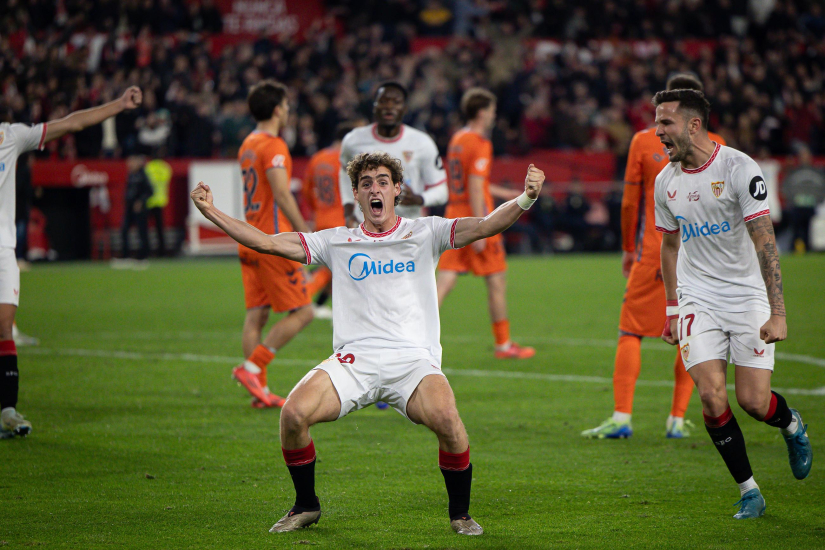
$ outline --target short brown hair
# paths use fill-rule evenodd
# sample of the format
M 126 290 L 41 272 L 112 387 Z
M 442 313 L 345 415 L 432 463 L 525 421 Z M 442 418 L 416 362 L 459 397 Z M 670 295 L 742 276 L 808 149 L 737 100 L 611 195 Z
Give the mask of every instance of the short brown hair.
M 703 85 L 697 76 L 691 73 L 677 73 L 670 77 L 667 82 L 666 87 L 667 90 L 688 89 L 696 90 L 701 92 L 705 91 Z
M 275 108 L 279 106 L 287 95 L 287 86 L 273 80 L 263 80 L 251 88 L 248 95 L 248 105 L 251 113 L 255 120 L 259 122 L 271 119 Z
M 360 176 L 364 171 L 376 169 L 381 166 L 386 167 L 390 172 L 391 179 L 393 183 L 402 184 L 403 178 L 403 168 L 399 160 L 382 151 L 377 151 L 370 153 L 361 153 L 357 155 L 348 163 L 346 168 L 347 174 L 351 180 L 352 189 L 356 189 Z M 395 197 L 395 205 L 398 205 L 400 201 L 400 196 Z
M 476 87 L 468 89 L 463 95 L 460 104 L 461 113 L 464 119 L 468 122 L 474 119 L 480 110 L 488 108 L 491 105 L 496 103 L 496 96 L 488 90 Z
M 665 102 L 679 102 L 678 110 L 683 111 L 687 111 L 694 116 L 700 118 L 704 130 L 707 131 L 710 111 L 710 104 L 701 91 L 688 89 L 677 89 L 673 90 L 660 91 L 655 94 L 652 101 L 656 107 Z

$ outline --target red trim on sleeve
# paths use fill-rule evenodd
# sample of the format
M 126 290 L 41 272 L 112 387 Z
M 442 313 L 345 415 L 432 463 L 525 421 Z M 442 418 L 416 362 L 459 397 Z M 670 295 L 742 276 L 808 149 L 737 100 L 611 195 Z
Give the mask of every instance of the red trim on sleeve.
M 17 352 L 15 342 L 12 340 L 5 340 L 0 342 L 0 356 L 16 356 Z
M 47 123 L 43 123 L 43 126 L 41 138 L 39 143 L 38 150 L 42 150 L 45 144 L 45 140 L 47 129 Z
M 429 185 L 425 185 L 425 191 L 437 186 L 445 184 L 447 180 L 446 181 L 446 178 L 434 184 Z
M 751 221 L 751 220 L 765 215 L 769 215 L 770 213 L 769 209 L 767 209 L 758 212 L 754 214 L 748 216 L 744 218 L 745 223 L 746 222 Z
M 655 226 L 656 231 L 663 233 L 670 234 L 675 234 L 679 232 L 679 230 L 669 230 L 665 228 L 661 227 L 657 225 L 658 226 Z
M 455 235 L 456 227 L 458 220 L 459 219 L 455 219 L 452 224 L 451 226 L 450 237 L 450 248 L 455 249 Z
M 306 255 L 306 265 L 310 265 L 311 263 L 311 254 L 310 252 L 304 236 L 302 233 L 298 233 L 301 243 Z

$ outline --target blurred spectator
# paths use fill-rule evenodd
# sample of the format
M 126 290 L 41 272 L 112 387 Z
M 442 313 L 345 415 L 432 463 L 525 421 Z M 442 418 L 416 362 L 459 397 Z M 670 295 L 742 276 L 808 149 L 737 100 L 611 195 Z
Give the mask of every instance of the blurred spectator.
M 130 255 L 129 231 L 133 225 L 138 229 L 139 244 L 137 255 L 137 260 L 145 260 L 148 255 L 148 230 L 146 201 L 153 195 L 154 191 L 144 170 L 145 157 L 134 155 L 127 159 L 128 174 L 124 198 L 124 216 L 121 231 L 121 259 L 128 259 Z
M 157 158 L 146 163 L 144 171 L 153 191 L 152 195 L 146 200 L 147 217 L 154 221 L 158 244 L 158 257 L 166 256 L 166 251 L 163 218 L 163 210 L 169 202 L 169 186 L 172 176 L 172 167 L 161 158 Z M 165 149 L 160 149 L 157 153 L 158 157 L 164 157 Z
M 811 222 L 815 216 L 817 207 L 825 198 L 825 173 L 820 169 L 813 166 L 810 150 L 805 146 L 799 146 L 796 165 L 785 177 L 783 184 L 783 191 L 789 211 L 790 224 L 792 229 L 794 249 L 802 253 L 810 249 L 810 228 Z
M 585 242 L 588 237 L 590 227 L 586 220 L 586 217 L 591 207 L 589 202 L 584 194 L 584 189 L 580 181 L 574 180 L 571 184 L 563 203 L 562 210 L 557 227 L 558 229 L 571 235 L 574 240 L 573 251 L 581 251 L 585 249 Z

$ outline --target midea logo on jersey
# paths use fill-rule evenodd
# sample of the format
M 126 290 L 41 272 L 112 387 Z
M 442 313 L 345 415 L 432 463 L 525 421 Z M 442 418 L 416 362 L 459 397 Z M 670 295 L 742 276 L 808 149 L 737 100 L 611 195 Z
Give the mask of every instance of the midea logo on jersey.
M 404 262 L 400 261 L 397 262 L 391 259 L 387 262 L 377 261 L 372 260 L 367 254 L 361 253 L 356 253 L 351 256 L 348 267 L 350 276 L 353 280 L 358 281 L 364 280 L 370 275 L 378 275 L 407 272 L 415 272 L 415 263 L 411 261 Z
M 696 223 L 691 224 L 687 219 L 681 216 L 675 217 L 681 224 L 681 238 L 682 242 L 686 242 L 692 238 L 697 237 L 705 237 L 719 234 L 729 232 L 731 229 L 729 222 L 725 221 L 720 224 L 711 224 L 705 221 L 704 224 Z

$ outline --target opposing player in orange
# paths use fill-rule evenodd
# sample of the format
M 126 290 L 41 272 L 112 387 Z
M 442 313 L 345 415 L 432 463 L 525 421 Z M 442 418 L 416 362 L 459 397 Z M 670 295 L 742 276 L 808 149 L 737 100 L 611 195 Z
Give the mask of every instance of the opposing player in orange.
M 360 124 L 342 123 L 336 128 L 335 140 L 330 146 L 319 151 L 311 157 L 306 169 L 303 180 L 302 195 L 314 214 L 314 232 L 346 225 L 339 187 L 340 153 L 341 143 L 345 135 Z M 312 297 L 319 293 L 313 307 L 315 318 L 332 319 L 332 311 L 323 305 L 328 300 L 331 287 L 331 272 L 325 267 L 320 267 L 312 273 L 312 278 L 307 284 L 308 295 Z
M 448 146 L 447 165 L 449 188 L 449 198 L 445 215 L 449 218 L 472 217 L 485 217 L 493 211 L 494 204 L 490 189 L 489 177 L 492 159 L 492 144 L 487 137 L 496 120 L 496 96 L 487 90 L 479 88 L 470 88 L 463 96 L 461 102 L 461 113 L 468 125 L 453 136 Z M 535 349 L 528 347 L 522 347 L 511 341 L 506 298 L 506 265 L 503 237 L 499 235 L 475 242 L 471 246 L 456 250 L 448 250 L 441 256 L 437 278 L 439 307 L 453 288 L 459 275 L 472 271 L 473 275 L 485 277 L 488 293 L 488 303 L 495 343 L 495 357 L 502 359 L 526 359 L 535 356 Z
M 655 178 L 668 163 L 668 156 L 655 132 L 655 127 L 636 133 L 631 142 L 626 171 L 621 220 L 623 249 L 622 262 L 622 273 L 628 279 L 620 316 L 618 344 L 613 375 L 614 403 L 614 414 L 596 428 L 584 431 L 581 435 L 588 438 L 611 439 L 627 438 L 633 434 L 631 417 L 635 386 L 641 367 L 641 338 L 646 337 L 660 337 L 665 323 L 665 294 L 660 265 L 661 234 L 654 229 L 654 196 Z M 675 383 L 670 414 L 666 422 L 666 437 L 671 438 L 683 438 L 690 435 L 690 425 L 686 425 L 684 417 L 694 386 L 677 351 L 674 366 Z M 701 82 L 691 74 L 678 74 L 667 81 L 667 89 L 703 89 Z M 718 135 L 710 133 L 710 139 L 724 145 L 725 141 Z
M 233 377 L 253 395 L 252 406 L 258 408 L 281 407 L 285 400 L 269 391 L 266 377 L 267 367 L 276 353 L 314 318 L 305 284 L 304 273 L 301 265 L 289 260 L 259 253 L 239 244 L 239 255 L 247 309 L 242 338 L 245 362 L 233 369 Z M 268 79 L 259 83 L 250 90 L 248 101 L 250 111 L 257 122 L 257 127 L 244 141 L 238 153 L 243 177 L 244 210 L 247 223 L 268 234 L 309 230 L 290 191 L 292 161 L 287 145 L 277 134 L 288 120 L 289 106 L 286 86 Z M 262 339 L 262 333 L 271 311 L 289 313 L 275 324 Z

